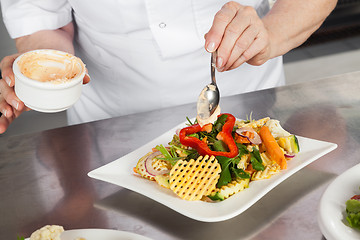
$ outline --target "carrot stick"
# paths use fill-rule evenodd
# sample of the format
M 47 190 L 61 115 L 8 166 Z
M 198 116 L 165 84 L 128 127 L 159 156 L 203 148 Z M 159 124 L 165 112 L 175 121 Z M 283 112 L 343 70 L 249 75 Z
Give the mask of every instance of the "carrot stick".
M 259 132 L 260 138 L 261 136 L 262 141 L 265 146 L 266 150 L 269 154 L 272 160 L 279 164 L 281 169 L 286 169 L 287 167 L 287 163 L 284 155 L 282 151 L 277 143 L 275 139 L 272 135 L 268 127 L 266 126 L 262 126 Z

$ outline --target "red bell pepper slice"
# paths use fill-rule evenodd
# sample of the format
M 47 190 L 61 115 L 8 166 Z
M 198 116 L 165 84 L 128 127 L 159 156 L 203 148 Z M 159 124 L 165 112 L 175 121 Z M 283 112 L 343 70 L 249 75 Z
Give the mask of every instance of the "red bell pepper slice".
M 356 200 L 360 201 L 360 195 L 355 195 L 350 199 L 355 200 Z
M 203 155 L 216 156 L 222 156 L 230 158 L 235 158 L 238 154 L 238 149 L 232 136 L 232 131 L 236 120 L 234 116 L 230 114 L 222 114 L 218 116 L 227 115 L 227 118 L 222 128 L 222 131 L 217 134 L 217 139 L 222 140 L 227 146 L 230 152 L 212 151 L 206 143 L 195 137 L 189 136 L 188 135 L 199 132 L 204 131 L 204 130 L 199 124 L 195 124 L 191 126 L 181 129 L 179 133 L 180 141 L 183 145 L 196 149 L 200 155 L 205 156 Z

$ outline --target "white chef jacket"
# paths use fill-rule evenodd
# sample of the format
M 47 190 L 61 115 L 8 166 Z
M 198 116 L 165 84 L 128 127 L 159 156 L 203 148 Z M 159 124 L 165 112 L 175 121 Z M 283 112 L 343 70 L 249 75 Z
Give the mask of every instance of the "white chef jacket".
M 222 0 L 105 0 L 1 0 L 1 4 L 4 22 L 11 37 L 15 38 L 46 29 L 57 29 L 74 20 L 77 29 L 75 39 L 76 54 L 84 61 L 91 77 L 91 82 L 84 86 L 81 98 L 68 112 L 69 123 L 74 124 L 173 106 L 197 101 L 197 97 L 204 86 L 210 82 L 210 54 L 204 50 L 204 35 L 210 28 L 215 14 L 228 1 Z M 217 81 L 222 97 L 282 85 L 284 81 L 282 58 L 277 57 L 260 66 L 253 66 L 245 64 L 234 70 L 217 74 Z M 240 4 L 253 6 L 260 16 L 265 14 L 269 0 L 238 0 Z

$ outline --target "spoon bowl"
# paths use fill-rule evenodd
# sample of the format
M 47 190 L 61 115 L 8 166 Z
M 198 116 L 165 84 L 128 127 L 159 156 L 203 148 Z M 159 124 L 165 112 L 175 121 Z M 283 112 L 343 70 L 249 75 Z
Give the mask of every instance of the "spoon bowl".
M 217 52 L 216 51 L 211 54 L 211 83 L 205 86 L 203 90 L 201 92 L 198 98 L 197 105 L 197 113 L 199 118 L 202 119 L 206 119 L 210 117 L 215 111 L 219 104 L 220 98 L 220 93 L 216 83 L 215 72 Z

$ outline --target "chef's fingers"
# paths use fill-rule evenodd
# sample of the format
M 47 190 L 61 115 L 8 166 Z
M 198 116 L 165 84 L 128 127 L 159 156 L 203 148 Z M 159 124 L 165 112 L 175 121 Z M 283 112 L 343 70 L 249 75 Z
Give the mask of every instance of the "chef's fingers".
M 238 67 L 245 62 L 246 62 L 251 65 L 258 66 L 259 66 L 265 63 L 269 58 L 269 51 L 270 53 L 269 46 L 270 46 L 267 41 L 263 41 L 261 38 L 257 38 L 250 46 L 242 55 L 239 59 L 236 60 L 233 64 L 228 70 L 230 70 L 234 69 Z
M 8 86 L 13 87 L 15 83 L 14 73 L 13 73 L 12 69 L 13 63 L 15 60 L 18 55 L 19 57 L 19 54 L 12 54 L 14 55 L 7 56 L 2 59 L 0 63 L 0 67 L 2 75 L 3 80 L 4 79 Z
M 16 95 L 13 87 L 9 87 L 5 81 L 1 80 L 0 83 L 0 90 L 2 98 L 10 105 L 16 110 L 20 111 L 24 110 L 24 104 Z
M 267 31 L 264 31 L 259 34 L 255 40 L 250 46 L 243 54 L 242 60 L 251 65 L 258 66 L 262 65 L 263 64 L 270 59 L 271 46 L 270 42 L 270 38 Z M 237 67 L 243 63 L 239 61 L 233 65 L 230 69 Z
M 248 50 L 248 56 L 246 57 L 248 60 L 246 62 L 251 65 L 258 66 L 262 65 L 263 64 L 270 59 L 270 45 L 266 45 L 266 47 L 260 46 L 264 43 L 259 41 L 257 42 L 255 42 Z M 252 53 L 259 51 L 256 49 L 261 49 L 263 50 L 256 54 L 254 54 Z
M 239 3 L 229 2 L 224 5 L 221 9 L 221 10 L 216 13 L 214 18 L 213 23 L 209 31 L 205 36 L 205 47 L 208 52 L 213 52 L 217 49 L 219 45 L 222 40 L 226 28 L 236 15 L 237 12 L 240 7 L 242 7 Z
M 3 95 L 3 94 L 0 93 L 0 112 L 2 113 L 0 117 L 0 134 L 4 133 L 12 122 L 13 122 L 13 120 L 19 116 L 25 111 L 29 111 L 30 109 L 27 107 L 26 106 L 21 108 L 21 110 L 17 110 L 13 107 L 7 103 Z M 4 81 L 1 78 L 0 83 Z
M 0 134 L 4 133 L 7 129 L 11 122 L 13 121 L 14 117 L 13 111 L 11 106 L 7 104 L 5 100 L 1 94 L 0 97 L 0 110 L 2 114 L 0 117 Z M 0 81 L 2 81 L 1 79 Z
M 89 83 L 91 79 L 89 74 L 88 73 L 87 67 L 86 70 L 85 75 L 83 80 L 83 84 L 85 84 Z
M 251 26 L 256 26 L 258 21 L 260 21 L 254 8 L 246 6 L 239 9 L 234 19 L 230 22 L 226 28 L 223 38 L 218 48 L 218 54 L 219 58 L 222 58 L 222 65 L 217 65 L 217 68 L 221 69 L 225 67 L 224 66 L 228 67 L 233 63 L 227 63 L 235 46 L 237 51 L 245 51 L 248 46 L 250 45 L 254 38 L 257 33 L 257 29 Z M 237 40 L 242 37 L 241 41 Z
M 4 133 L 7 129 L 9 127 L 10 123 L 9 119 L 3 115 L 0 118 L 0 134 Z
M 8 118 L 13 116 L 13 113 L 12 108 L 5 100 L 2 96 L 0 92 L 0 111 L 4 117 Z
M 244 60 L 243 63 L 246 60 L 243 55 L 255 40 L 260 30 L 254 25 L 250 25 L 241 35 L 236 41 L 233 48 L 230 52 L 230 56 L 223 67 L 218 70 L 220 71 L 224 71 L 229 70 L 229 69 L 236 61 L 240 60 Z
M 6 116 L 3 114 L 1 115 L 0 120 L 0 134 L 4 133 L 8 128 L 10 124 L 14 121 L 14 119 L 18 117 L 23 111 L 21 111 L 13 110 L 14 114 L 11 116 Z

